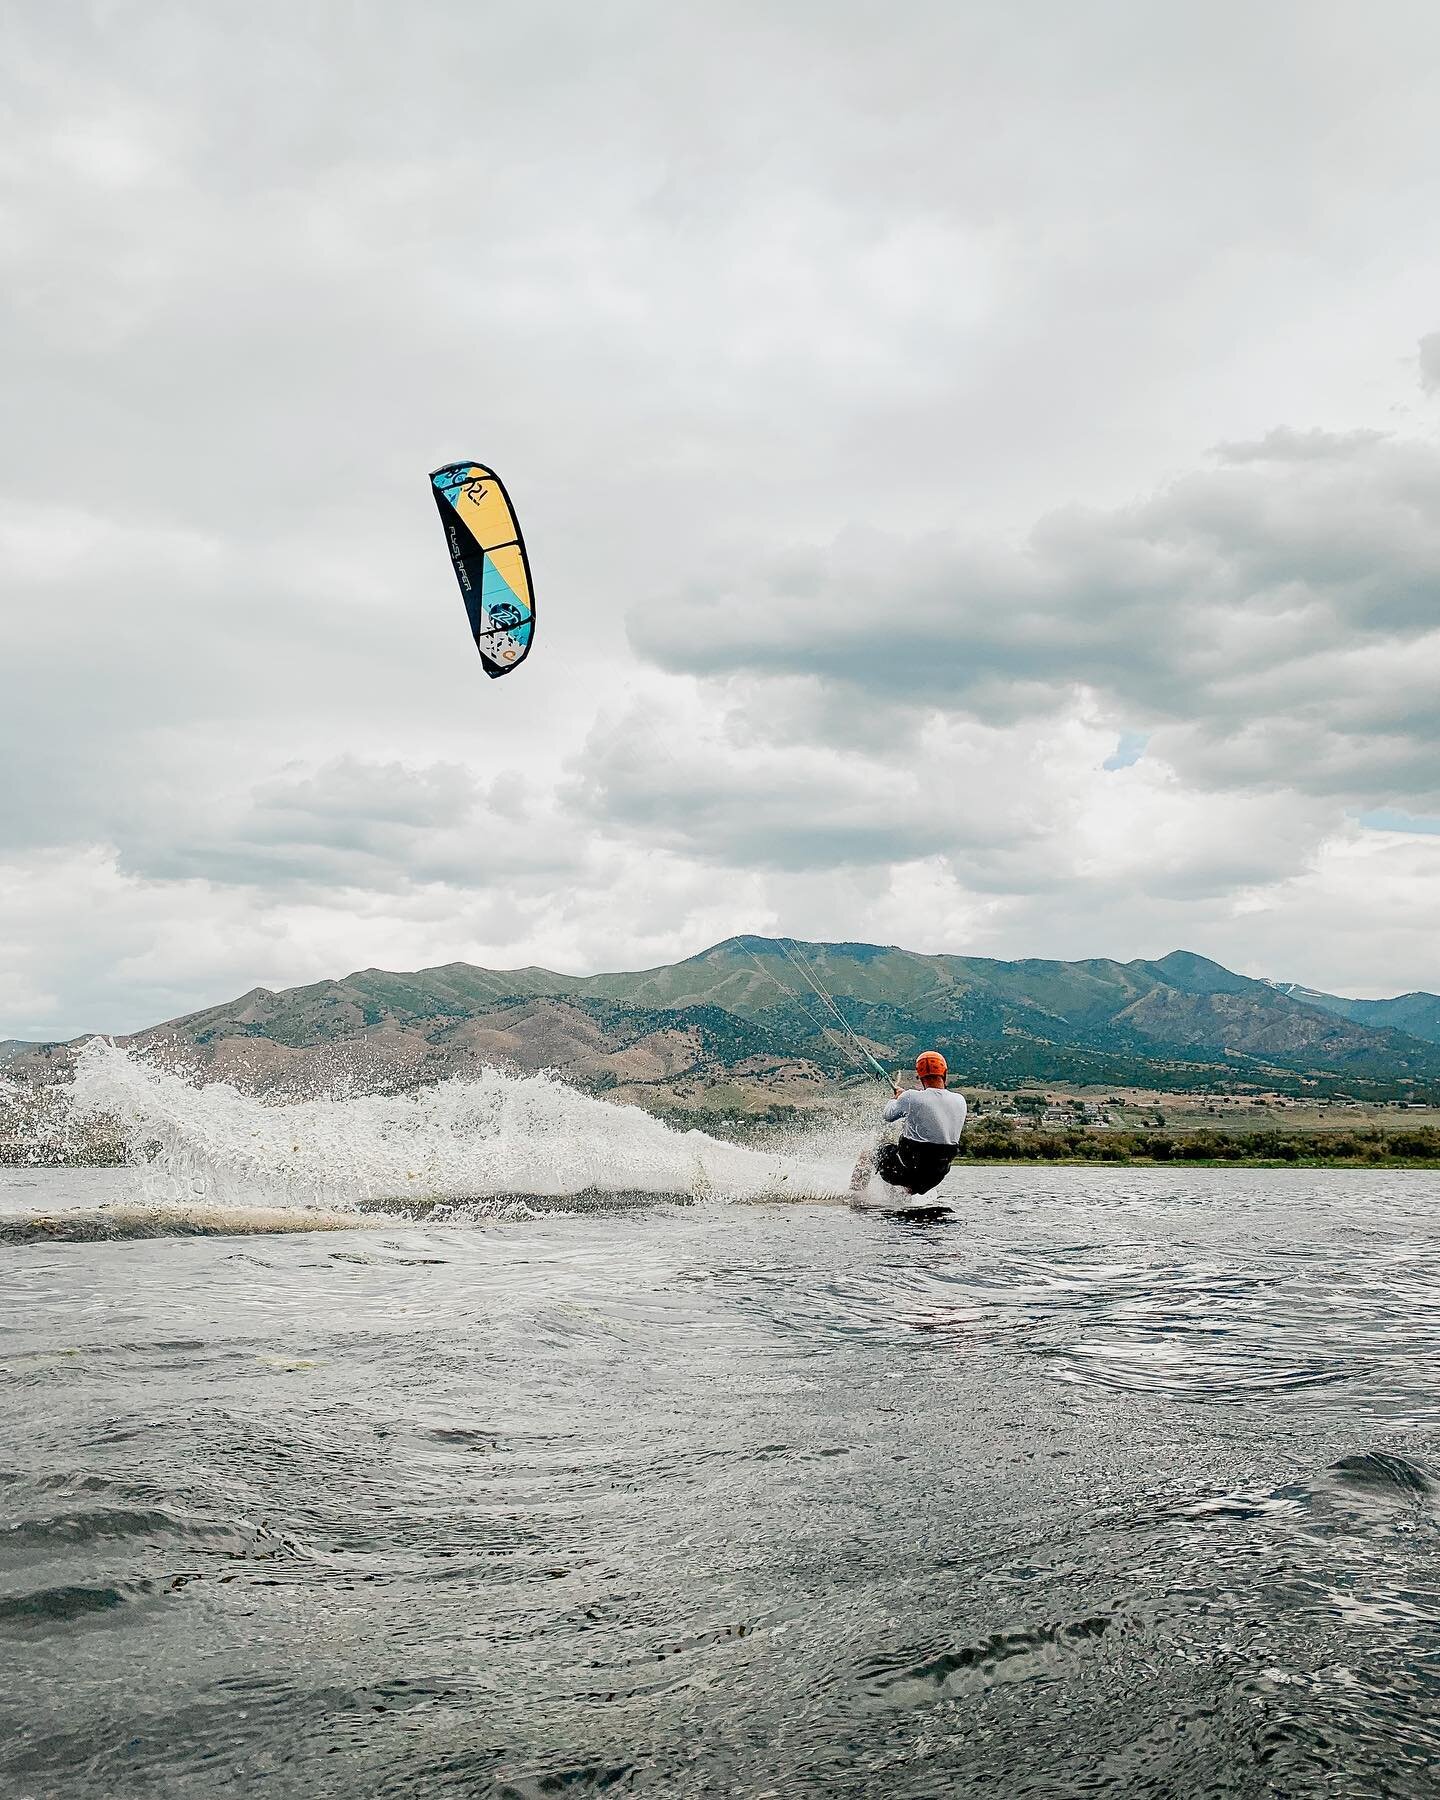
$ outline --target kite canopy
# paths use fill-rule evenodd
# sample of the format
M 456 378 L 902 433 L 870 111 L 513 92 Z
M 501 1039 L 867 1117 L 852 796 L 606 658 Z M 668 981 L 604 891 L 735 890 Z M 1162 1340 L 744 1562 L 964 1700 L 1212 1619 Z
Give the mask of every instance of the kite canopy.
M 472 631 L 486 673 L 494 679 L 511 672 L 527 657 L 533 641 L 534 605 L 529 566 L 519 527 L 504 485 L 491 469 L 467 460 L 433 471 L 430 479 Z

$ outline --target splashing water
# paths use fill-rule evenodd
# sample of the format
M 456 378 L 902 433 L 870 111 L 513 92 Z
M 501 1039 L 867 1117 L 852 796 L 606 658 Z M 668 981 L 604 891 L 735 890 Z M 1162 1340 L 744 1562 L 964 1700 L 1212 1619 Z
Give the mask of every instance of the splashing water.
M 636 1108 L 596 1100 L 547 1075 L 515 1076 L 496 1069 L 403 1094 L 315 1098 L 281 1104 L 261 1101 L 223 1083 L 197 1084 L 101 1040 L 92 1041 L 79 1055 L 72 1097 L 74 1117 L 115 1121 L 150 1201 L 235 1207 L 293 1206 L 352 1209 L 381 1204 L 495 1213 L 536 1203 L 589 1202 L 640 1196 L 686 1199 L 830 1199 L 843 1192 L 855 1146 L 844 1128 L 833 1124 L 781 1150 L 758 1150 L 667 1125 Z

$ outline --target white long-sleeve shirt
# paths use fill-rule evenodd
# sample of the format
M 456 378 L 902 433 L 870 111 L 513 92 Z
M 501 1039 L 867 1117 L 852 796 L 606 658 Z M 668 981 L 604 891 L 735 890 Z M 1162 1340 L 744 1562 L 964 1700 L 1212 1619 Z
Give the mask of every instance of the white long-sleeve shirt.
M 920 1088 L 904 1091 L 886 1106 L 883 1116 L 888 1123 L 903 1119 L 901 1136 L 918 1142 L 951 1146 L 958 1145 L 967 1117 L 967 1103 L 961 1094 L 939 1088 Z

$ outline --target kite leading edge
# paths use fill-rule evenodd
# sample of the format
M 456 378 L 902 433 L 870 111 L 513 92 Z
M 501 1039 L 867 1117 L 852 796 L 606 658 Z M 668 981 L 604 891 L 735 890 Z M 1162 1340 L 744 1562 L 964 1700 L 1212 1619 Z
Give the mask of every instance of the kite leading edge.
M 533 643 L 535 612 L 529 565 L 520 529 L 504 485 L 491 469 L 471 461 L 461 461 L 433 471 L 430 480 L 477 649 L 486 673 L 494 679 L 514 671 L 527 656 Z

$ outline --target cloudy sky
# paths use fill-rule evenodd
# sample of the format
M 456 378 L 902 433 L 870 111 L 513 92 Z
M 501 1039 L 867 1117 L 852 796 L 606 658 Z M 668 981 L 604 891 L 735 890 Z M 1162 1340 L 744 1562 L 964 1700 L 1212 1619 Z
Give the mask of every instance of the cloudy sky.
M 251 987 L 456 960 L 585 971 L 665 962 L 742 929 L 1004 956 L 1150 956 L 1186 946 L 1240 969 L 1362 995 L 1440 986 L 1440 46 L 1434 0 L 1215 0 L 1201 8 L 1125 0 L 780 0 L 248 5 L 15 0 L 0 23 L 0 607 L 0 1038 L 130 1029 Z M 470 644 L 425 472 L 462 455 L 501 469 L 525 524 L 540 602 L 537 651 L 512 679 L 486 682 Z

